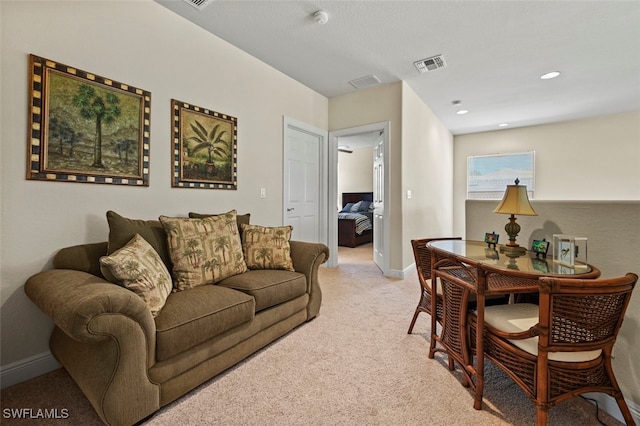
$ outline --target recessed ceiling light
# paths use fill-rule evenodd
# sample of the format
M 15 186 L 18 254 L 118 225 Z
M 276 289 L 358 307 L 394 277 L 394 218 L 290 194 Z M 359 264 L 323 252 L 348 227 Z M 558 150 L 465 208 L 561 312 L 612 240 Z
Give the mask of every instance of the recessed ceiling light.
M 544 74 L 540 78 L 544 80 L 551 79 L 558 77 L 560 74 L 560 72 L 556 71 L 555 71 Z
M 470 111 L 466 110 L 458 110 L 456 113 L 456 114 L 461 115 L 467 114 Z
M 507 123 L 501 123 L 497 126 L 500 127 L 507 127 L 510 125 Z

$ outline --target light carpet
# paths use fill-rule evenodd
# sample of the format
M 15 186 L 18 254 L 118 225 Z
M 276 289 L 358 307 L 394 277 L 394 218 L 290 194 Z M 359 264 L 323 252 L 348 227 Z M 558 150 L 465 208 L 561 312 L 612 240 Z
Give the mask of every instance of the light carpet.
M 319 316 L 288 334 L 244 361 L 162 409 L 142 424 L 147 425 L 367 425 L 535 425 L 535 407 L 521 390 L 503 373 L 489 362 L 487 367 L 484 405 L 482 411 L 473 410 L 473 393 L 461 385 L 461 373 L 447 370 L 445 357 L 438 355 L 435 360 L 428 359 L 430 319 L 421 313 L 411 336 L 406 333 L 420 294 L 417 276 L 414 271 L 404 280 L 384 278 L 373 262 L 371 244 L 355 248 L 339 248 L 339 268 L 321 268 L 320 273 L 323 301 Z M 50 421 L 0 419 L 3 424 L 42 424 L 97 425 L 101 422 L 86 399 L 64 370 L 60 369 L 1 391 L 1 408 L 67 409 L 70 418 Z M 549 413 L 549 425 L 598 425 L 595 406 L 580 398 L 575 398 L 552 409 Z M 606 425 L 621 425 L 618 421 L 601 411 L 600 418 Z

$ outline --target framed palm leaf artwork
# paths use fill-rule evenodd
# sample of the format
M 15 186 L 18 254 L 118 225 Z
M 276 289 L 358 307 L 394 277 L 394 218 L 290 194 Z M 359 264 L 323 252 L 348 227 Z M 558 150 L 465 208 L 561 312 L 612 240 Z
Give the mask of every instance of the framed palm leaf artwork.
M 38 56 L 30 55 L 30 104 L 27 167 L 27 179 L 34 180 L 113 184 L 136 186 L 149 186 L 150 100 L 150 92 Z
M 173 141 L 174 145 L 172 187 L 237 190 L 237 118 L 224 114 L 173 99 L 172 103 L 173 121 Z

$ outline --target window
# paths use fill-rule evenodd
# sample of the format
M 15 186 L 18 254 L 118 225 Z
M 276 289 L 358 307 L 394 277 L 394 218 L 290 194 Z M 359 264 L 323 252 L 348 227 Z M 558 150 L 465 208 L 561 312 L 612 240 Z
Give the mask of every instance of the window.
M 517 177 L 522 185 L 527 186 L 527 191 L 530 198 L 534 198 L 535 182 L 534 175 L 535 151 L 520 153 L 477 156 L 469 156 L 467 167 L 467 199 L 502 199 L 507 185 L 512 185 Z

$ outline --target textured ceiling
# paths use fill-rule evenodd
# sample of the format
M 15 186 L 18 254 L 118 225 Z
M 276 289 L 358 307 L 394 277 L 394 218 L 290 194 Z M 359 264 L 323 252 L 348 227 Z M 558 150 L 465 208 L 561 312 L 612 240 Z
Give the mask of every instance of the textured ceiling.
M 375 74 L 384 84 L 404 80 L 455 135 L 497 129 L 499 123 L 508 122 L 511 128 L 635 111 L 640 111 L 640 1 L 412 1 L 390 0 L 349 1 L 213 0 L 202 12 L 181 0 L 155 0 L 173 11 L 327 97 L 354 92 L 349 80 Z M 439 54 L 444 57 L 447 66 L 421 75 L 412 62 Z M 321 8 L 329 13 L 329 22 L 321 26 L 314 21 L 312 14 Z M 543 81 L 538 76 L 554 69 L 563 73 L 557 79 Z M 457 115 L 453 100 L 461 100 L 460 109 L 469 110 L 467 115 Z

